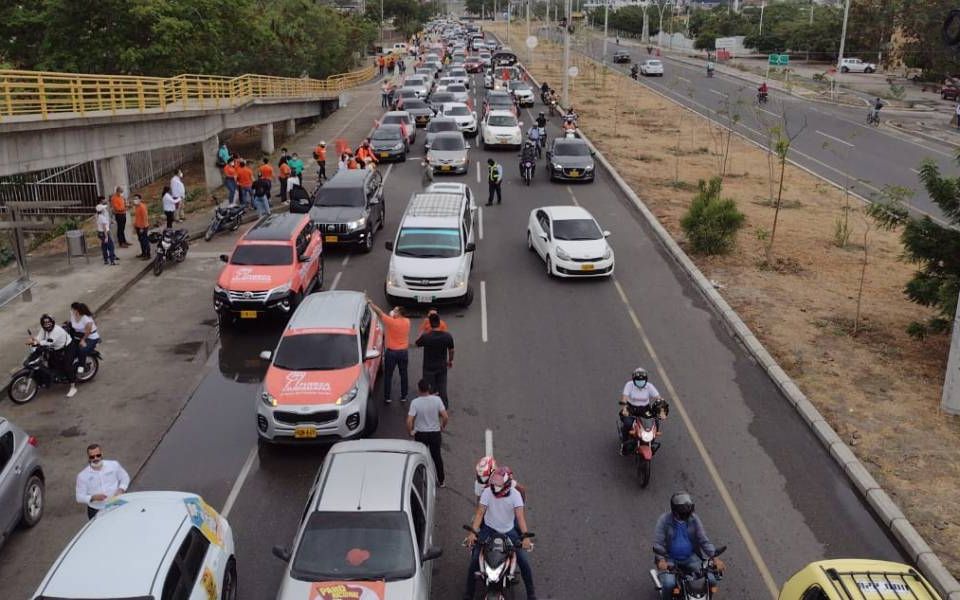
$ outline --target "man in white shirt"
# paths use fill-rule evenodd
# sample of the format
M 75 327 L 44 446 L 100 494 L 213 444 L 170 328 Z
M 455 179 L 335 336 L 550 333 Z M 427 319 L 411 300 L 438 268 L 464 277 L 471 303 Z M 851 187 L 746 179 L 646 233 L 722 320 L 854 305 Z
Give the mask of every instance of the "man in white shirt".
M 87 506 L 88 519 L 92 519 L 106 504 L 110 500 L 126 492 L 129 486 L 130 478 L 128 474 L 117 461 L 103 460 L 103 453 L 99 444 L 92 444 L 87 447 L 88 465 L 76 477 L 76 502 Z
M 77 392 L 74 361 L 75 357 L 75 347 L 71 346 L 72 339 L 69 333 L 62 327 L 48 314 L 43 314 L 40 320 L 41 329 L 37 336 L 28 343 L 49 347 L 53 352 L 49 354 L 48 367 L 63 374 L 71 384 L 67 394 L 68 398 L 74 396 Z M 39 382 L 44 385 L 49 384 L 49 380 Z
M 176 204 L 176 211 L 175 211 L 178 222 L 184 222 L 184 210 L 186 194 L 185 186 L 182 180 L 183 175 L 182 170 L 178 170 L 171 179 L 170 184 L 171 194 L 173 197 Z
M 436 469 L 438 485 L 443 488 L 445 479 L 444 468 L 441 453 L 441 432 L 446 428 L 448 421 L 448 414 L 442 400 L 439 396 L 430 393 L 430 386 L 426 380 L 422 379 L 418 382 L 418 389 L 419 395 L 411 401 L 406 422 L 409 433 L 417 441 L 426 445 L 429 450 Z

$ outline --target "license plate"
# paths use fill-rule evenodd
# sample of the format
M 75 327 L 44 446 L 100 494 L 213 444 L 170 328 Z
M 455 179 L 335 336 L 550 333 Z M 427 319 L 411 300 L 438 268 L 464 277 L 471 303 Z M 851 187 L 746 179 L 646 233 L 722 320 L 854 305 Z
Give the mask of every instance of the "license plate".
M 383 158 L 389 157 L 389 152 L 380 152 L 380 157 Z
M 294 431 L 294 437 L 298 439 L 309 439 L 317 437 L 317 428 L 310 426 L 303 426 L 301 427 L 296 427 Z
M 441 170 L 446 171 L 450 171 L 452 167 L 449 165 L 442 165 L 441 168 Z
M 580 171 L 576 170 L 571 170 L 568 174 L 572 177 L 577 177 L 580 175 Z
M 257 311 L 249 310 L 241 310 L 240 313 L 240 319 L 253 319 L 257 318 Z
M 581 270 L 584 271 L 591 271 L 595 269 L 595 266 L 592 264 L 585 264 L 581 265 Z
M 324 238 L 324 242 L 333 243 L 339 242 L 338 241 L 338 236 L 336 235 L 325 235 Z
M 415 300 L 419 303 L 430 303 L 433 301 L 433 297 L 428 295 L 417 295 Z

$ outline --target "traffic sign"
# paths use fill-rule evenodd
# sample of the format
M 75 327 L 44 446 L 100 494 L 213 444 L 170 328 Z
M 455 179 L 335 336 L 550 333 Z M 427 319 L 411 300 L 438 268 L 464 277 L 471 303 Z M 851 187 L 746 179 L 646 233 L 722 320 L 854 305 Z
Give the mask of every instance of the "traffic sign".
M 789 63 L 789 54 L 769 54 L 768 57 L 768 64 L 772 66 L 787 66 Z

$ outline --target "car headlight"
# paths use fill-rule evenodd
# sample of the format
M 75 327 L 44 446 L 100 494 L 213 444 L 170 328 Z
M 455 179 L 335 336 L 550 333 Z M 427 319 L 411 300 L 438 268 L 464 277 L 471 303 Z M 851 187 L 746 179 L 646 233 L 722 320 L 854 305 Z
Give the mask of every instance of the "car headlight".
M 454 159 L 453 162 L 456 165 L 462 165 L 466 163 L 466 158 L 464 157 L 462 158 Z
M 608 245 L 604 251 L 603 258 L 606 260 L 611 258 L 613 253 L 611 249 Z
M 276 399 L 270 394 L 264 390 L 260 396 L 261 401 L 266 405 L 270 407 L 276 407 L 277 405 Z
M 569 254 L 561 247 L 556 247 L 555 253 L 558 259 L 565 260 L 570 260 Z
M 589 165 L 584 168 L 585 171 L 590 172 L 588 171 L 593 171 L 594 167 L 593 165 Z
M 558 171 L 562 170 L 562 166 L 559 164 L 555 163 L 551 163 L 551 166 L 553 170 Z
M 452 289 L 459 289 L 465 287 L 467 283 L 468 275 L 466 271 L 462 271 L 457 273 L 453 279 L 452 284 Z
M 274 298 L 283 296 L 289 293 L 290 289 L 289 282 L 282 285 L 272 289 L 268 292 L 268 297 L 272 299 Z
M 399 278 L 396 272 L 392 269 L 388 271 L 387 280 L 387 286 L 398 287 L 400 283 Z
M 226 294 L 226 290 L 220 286 L 215 284 L 214 291 L 217 294 Z
M 354 385 L 352 388 L 340 396 L 335 403 L 337 405 L 343 405 L 347 404 L 351 402 L 357 397 L 359 390 L 358 386 Z
M 347 222 L 346 226 L 348 231 L 353 231 L 361 229 L 366 226 L 366 220 L 365 216 L 360 218 L 352 221 Z
M 393 147 L 393 150 L 399 151 L 404 149 L 404 144 L 402 141 L 398 143 Z

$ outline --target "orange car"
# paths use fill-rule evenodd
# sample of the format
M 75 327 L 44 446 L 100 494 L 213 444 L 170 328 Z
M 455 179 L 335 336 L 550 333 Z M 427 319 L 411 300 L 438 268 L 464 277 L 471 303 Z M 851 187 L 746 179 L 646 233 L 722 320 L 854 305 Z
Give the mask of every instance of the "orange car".
M 226 264 L 219 277 L 213 293 L 214 307 L 223 324 L 225 318 L 256 319 L 270 312 L 287 314 L 294 310 L 304 297 L 322 287 L 324 274 L 321 237 L 308 215 L 283 213 L 267 216 L 256 223 L 238 242 L 230 255 L 221 255 L 220 259 Z
M 378 406 L 374 391 L 381 368 L 384 345 L 384 329 L 378 316 L 371 310 L 363 293 L 351 291 L 329 291 L 310 295 L 296 310 L 283 332 L 275 351 L 262 352 L 261 359 L 272 361 L 265 376 L 257 407 L 257 427 L 260 440 L 266 442 L 315 442 L 328 443 L 372 434 L 378 426 Z

